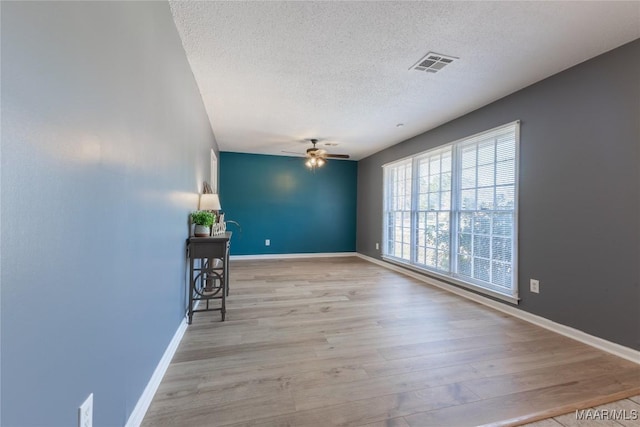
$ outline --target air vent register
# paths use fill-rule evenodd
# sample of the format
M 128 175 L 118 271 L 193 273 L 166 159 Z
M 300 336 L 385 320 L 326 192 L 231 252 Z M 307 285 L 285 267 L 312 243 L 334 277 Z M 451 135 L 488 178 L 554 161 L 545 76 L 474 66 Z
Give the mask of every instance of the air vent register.
M 459 58 L 454 57 L 440 54 L 432 52 L 429 52 L 415 64 L 411 68 L 419 71 L 423 71 L 429 73 L 436 73 Z

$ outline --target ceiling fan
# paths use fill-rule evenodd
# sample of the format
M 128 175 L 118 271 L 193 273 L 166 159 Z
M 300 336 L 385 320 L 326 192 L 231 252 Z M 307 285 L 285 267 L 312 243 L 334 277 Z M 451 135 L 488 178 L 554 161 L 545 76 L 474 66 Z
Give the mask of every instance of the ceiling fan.
M 305 154 L 306 160 L 305 164 L 308 168 L 313 169 L 317 167 L 322 167 L 326 162 L 328 158 L 337 158 L 348 159 L 350 156 L 346 154 L 331 154 L 326 152 L 326 150 L 315 147 L 319 140 L 315 139 L 308 140 L 312 143 L 313 147 L 307 149 Z M 300 154 L 298 153 L 292 153 L 295 154 Z

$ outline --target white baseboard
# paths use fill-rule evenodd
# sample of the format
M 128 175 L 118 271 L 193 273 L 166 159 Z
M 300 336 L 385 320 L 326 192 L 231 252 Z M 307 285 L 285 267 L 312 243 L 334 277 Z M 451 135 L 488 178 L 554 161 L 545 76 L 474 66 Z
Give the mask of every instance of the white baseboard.
M 357 252 L 339 252 L 337 253 L 301 253 L 279 254 L 269 254 L 247 255 L 231 255 L 229 260 L 253 260 L 280 259 L 303 258 L 312 258 L 335 257 L 346 257 L 357 256 Z
M 387 262 L 383 261 L 358 253 L 357 252 L 356 256 L 373 263 L 416 279 L 497 310 L 578 341 L 633 362 L 640 364 L 640 351 L 611 342 L 565 325 L 560 324 L 545 318 L 485 297 L 418 273 Z
M 187 320 L 183 319 L 161 358 L 150 379 L 124 427 L 138 427 L 140 426 L 149 407 L 156 392 L 183 337 L 187 328 Z

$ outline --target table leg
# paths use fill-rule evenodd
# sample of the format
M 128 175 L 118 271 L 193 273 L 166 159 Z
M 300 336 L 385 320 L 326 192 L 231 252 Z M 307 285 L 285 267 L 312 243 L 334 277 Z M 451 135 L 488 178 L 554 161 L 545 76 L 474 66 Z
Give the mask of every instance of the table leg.
M 194 259 L 192 258 L 190 259 L 189 276 L 189 291 L 188 300 L 189 298 L 188 307 L 188 324 L 192 324 L 193 312 L 193 297 L 195 284 L 194 281 Z

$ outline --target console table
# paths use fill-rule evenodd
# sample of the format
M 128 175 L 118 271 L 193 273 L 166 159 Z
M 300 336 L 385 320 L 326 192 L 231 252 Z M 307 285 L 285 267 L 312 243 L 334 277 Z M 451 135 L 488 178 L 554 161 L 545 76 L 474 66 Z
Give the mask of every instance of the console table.
M 189 280 L 188 323 L 192 324 L 193 313 L 205 311 L 221 311 L 222 321 L 225 321 L 226 307 L 226 297 L 229 293 L 229 249 L 232 232 L 225 232 L 224 234 L 208 237 L 188 237 L 187 242 L 187 247 L 189 262 Z M 212 304 L 219 299 L 221 304 Z M 206 302 L 204 309 L 200 306 Z

